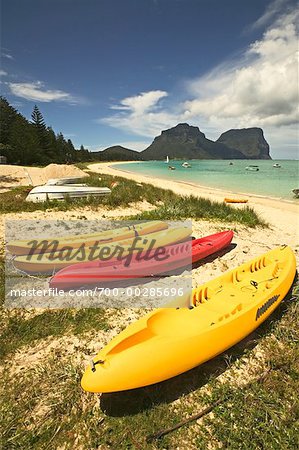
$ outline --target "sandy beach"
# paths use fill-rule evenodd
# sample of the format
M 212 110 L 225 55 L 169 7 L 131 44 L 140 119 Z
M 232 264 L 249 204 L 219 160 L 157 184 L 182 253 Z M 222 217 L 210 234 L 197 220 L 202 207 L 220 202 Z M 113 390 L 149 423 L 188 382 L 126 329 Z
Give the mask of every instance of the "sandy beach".
M 267 242 L 269 237 L 273 240 L 273 245 L 277 245 L 281 243 L 290 245 L 293 249 L 298 249 L 299 239 L 299 204 L 292 202 L 258 196 L 252 194 L 246 195 L 235 192 L 229 192 L 197 185 L 195 184 L 175 181 L 160 179 L 131 172 L 117 168 L 111 163 L 102 163 L 89 165 L 89 169 L 95 172 L 117 176 L 122 176 L 140 183 L 144 182 L 159 187 L 172 190 L 178 194 L 183 195 L 193 195 L 207 198 L 216 201 L 223 201 L 225 197 L 235 196 L 235 197 L 248 199 L 247 205 L 254 208 L 257 213 L 266 221 L 270 224 L 271 231 L 270 236 L 267 236 Z M 234 204 L 235 207 L 243 207 L 243 205 Z M 131 161 L 130 164 L 139 164 L 135 161 Z
M 222 202 L 225 196 L 235 196 L 248 199 L 247 205 L 251 207 L 269 224 L 269 228 L 259 227 L 252 229 L 239 224 L 226 224 L 221 222 L 202 220 L 193 221 L 193 237 L 199 237 L 217 232 L 231 227 L 235 232 L 234 241 L 236 247 L 226 254 L 193 270 L 194 286 L 216 276 L 226 270 L 234 267 L 264 252 L 282 244 L 287 244 L 293 249 L 299 262 L 299 241 L 298 237 L 299 223 L 299 205 L 291 202 L 250 195 L 246 196 L 238 193 L 233 193 L 182 182 L 160 179 L 118 169 L 111 163 L 90 164 L 87 169 L 98 173 L 124 177 L 140 183 L 145 182 L 155 186 L 173 190 L 176 194 L 185 195 L 194 195 Z M 153 209 L 153 205 L 144 201 L 132 204 L 128 207 L 120 207 L 113 209 L 108 209 L 104 206 L 97 209 L 96 211 L 89 207 L 79 208 L 68 211 L 56 211 L 55 220 L 95 220 L 104 218 L 115 219 L 136 214 L 143 211 Z M 45 182 L 49 178 L 61 176 L 87 174 L 74 166 L 52 165 L 45 168 L 31 168 L 30 173 L 35 183 Z M 51 210 L 2 214 L 0 218 L 0 232 L 3 250 L 5 220 L 37 220 L 52 219 Z M 25 172 L 29 169 L 18 166 L 0 166 L 0 176 L 6 176 L 5 187 L 7 189 L 20 185 L 27 184 Z M 244 204 L 234 204 L 235 208 L 243 208 Z M 9 176 L 13 177 L 12 168 L 16 177 L 9 180 Z M 132 164 L 139 164 L 135 160 Z

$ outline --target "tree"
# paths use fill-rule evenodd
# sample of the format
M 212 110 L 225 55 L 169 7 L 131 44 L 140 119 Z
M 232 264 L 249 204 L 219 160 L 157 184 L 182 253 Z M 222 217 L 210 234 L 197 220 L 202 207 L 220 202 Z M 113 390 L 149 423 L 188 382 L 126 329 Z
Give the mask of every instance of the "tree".
M 38 136 L 35 129 L 29 125 L 27 121 L 22 117 L 17 117 L 12 126 L 9 138 L 9 143 L 12 147 L 12 151 L 9 157 L 9 162 L 28 165 L 35 164 L 43 163 L 42 158 L 42 154 L 39 153 L 38 146 Z
M 32 113 L 30 122 L 14 108 L 10 104 L 4 97 L 0 97 L 0 145 L 1 155 L 6 156 L 9 163 L 16 164 L 29 164 L 27 165 L 39 164 L 43 165 L 53 162 L 59 163 L 85 161 L 90 159 L 90 153 L 82 145 L 80 150 L 76 150 L 71 140 L 66 140 L 61 132 L 56 136 L 52 128 L 47 126 L 42 114 L 36 104 L 34 107 Z
M 11 133 L 11 128 L 14 122 L 19 115 L 16 109 L 12 107 L 4 97 L 0 97 L 0 142 L 3 144 L 7 144 L 9 139 L 10 131 Z
M 31 117 L 33 125 L 37 128 L 39 132 L 45 132 L 46 130 L 46 125 L 43 117 L 37 105 L 35 105 L 32 112 Z

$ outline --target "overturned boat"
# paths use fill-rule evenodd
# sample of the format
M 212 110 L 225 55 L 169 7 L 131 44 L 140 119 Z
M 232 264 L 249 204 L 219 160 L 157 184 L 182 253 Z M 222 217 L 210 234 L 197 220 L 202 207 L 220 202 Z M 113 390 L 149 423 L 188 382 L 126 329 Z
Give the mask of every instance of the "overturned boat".
M 64 200 L 68 198 L 73 199 L 92 197 L 99 197 L 111 194 L 111 189 L 104 187 L 77 186 L 67 185 L 44 185 L 42 186 L 37 186 L 31 190 L 26 198 L 26 201 L 31 202 L 44 202 L 50 200 Z
M 76 177 L 74 176 L 72 177 L 54 178 L 47 181 L 46 185 L 51 186 L 73 185 L 76 184 L 76 185 L 82 180 L 82 176 L 80 177 Z M 79 185 L 82 186 L 82 184 Z

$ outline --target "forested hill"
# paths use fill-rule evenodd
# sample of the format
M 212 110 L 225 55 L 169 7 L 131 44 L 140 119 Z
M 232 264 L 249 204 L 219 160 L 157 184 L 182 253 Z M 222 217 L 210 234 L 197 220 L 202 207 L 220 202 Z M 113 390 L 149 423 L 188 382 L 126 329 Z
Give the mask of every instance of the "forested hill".
M 37 106 L 34 107 L 31 117 L 31 121 L 29 121 L 10 105 L 5 98 L 0 97 L 0 155 L 7 157 L 7 163 L 11 164 L 28 165 L 46 165 L 50 163 L 70 163 L 91 160 L 90 152 L 82 146 L 79 150 L 75 149 L 71 139 L 65 139 L 62 133 L 55 134 L 52 128 L 47 126 L 41 112 Z

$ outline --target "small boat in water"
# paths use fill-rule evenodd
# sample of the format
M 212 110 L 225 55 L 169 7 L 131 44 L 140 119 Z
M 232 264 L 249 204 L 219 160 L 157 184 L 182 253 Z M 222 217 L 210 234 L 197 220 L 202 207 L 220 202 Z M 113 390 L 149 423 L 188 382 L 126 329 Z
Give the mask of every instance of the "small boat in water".
M 67 197 L 72 199 L 77 198 L 98 197 L 110 194 L 111 190 L 106 187 L 75 186 L 67 185 L 58 186 L 56 185 L 44 185 L 42 186 L 38 186 L 32 189 L 26 197 L 26 201 L 31 202 L 44 202 L 50 200 L 65 200 Z
M 191 164 L 187 162 L 183 162 L 185 163 L 182 163 L 182 167 L 187 168 L 191 168 Z
M 299 189 L 293 189 L 292 191 L 296 198 L 299 198 Z
M 168 169 L 171 170 L 175 170 L 177 169 L 173 166 L 168 166 Z
M 255 165 L 250 165 L 246 167 L 246 170 L 249 171 L 259 171 L 259 166 Z
M 276 162 L 273 166 L 273 168 L 281 168 L 281 165 L 277 163 Z

